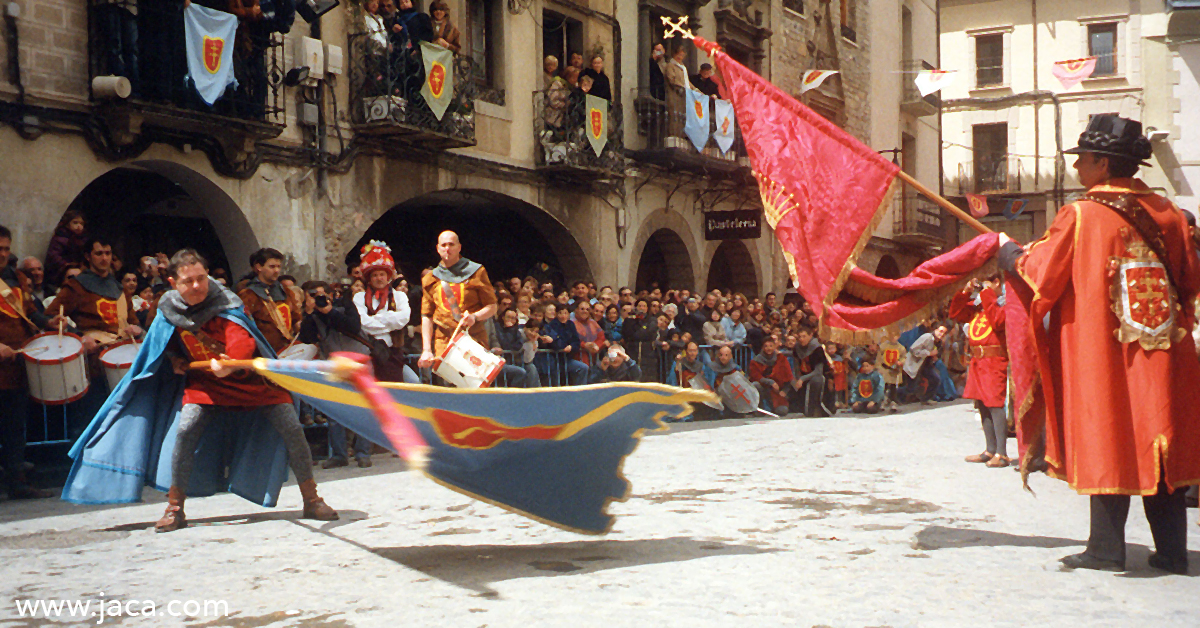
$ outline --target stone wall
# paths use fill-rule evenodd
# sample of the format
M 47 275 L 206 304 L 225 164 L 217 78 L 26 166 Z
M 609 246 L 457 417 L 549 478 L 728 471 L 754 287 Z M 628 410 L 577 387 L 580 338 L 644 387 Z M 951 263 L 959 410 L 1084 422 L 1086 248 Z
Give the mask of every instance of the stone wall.
M 19 28 L 21 79 L 28 94 L 77 101 L 87 100 L 88 95 L 88 78 L 87 49 L 88 35 L 87 4 L 85 0 L 16 0 L 21 9 Z M 7 58 L 7 38 L 0 42 L 0 58 Z M 2 81 L 8 86 L 8 75 L 5 71 Z

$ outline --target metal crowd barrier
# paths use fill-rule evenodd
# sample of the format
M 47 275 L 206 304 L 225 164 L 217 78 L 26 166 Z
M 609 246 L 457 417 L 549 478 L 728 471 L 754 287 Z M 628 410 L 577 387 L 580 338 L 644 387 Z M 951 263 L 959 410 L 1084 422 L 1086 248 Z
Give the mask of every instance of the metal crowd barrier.
M 675 364 L 676 357 L 682 350 L 671 350 L 655 349 L 658 357 L 657 374 L 657 382 L 666 383 L 668 377 Z M 731 347 L 734 361 L 743 371 L 748 371 L 748 366 L 753 356 L 753 349 L 747 344 L 736 344 Z M 715 362 L 717 351 L 720 347 L 713 345 L 699 345 L 702 360 L 706 355 Z

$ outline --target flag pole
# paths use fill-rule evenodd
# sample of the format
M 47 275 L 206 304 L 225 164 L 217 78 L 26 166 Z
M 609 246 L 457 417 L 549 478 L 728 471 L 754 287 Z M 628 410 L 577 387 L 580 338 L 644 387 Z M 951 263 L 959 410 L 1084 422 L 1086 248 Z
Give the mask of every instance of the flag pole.
M 965 211 L 929 189 L 910 175 L 902 170 L 897 173 L 900 179 L 944 209 L 977 231 L 982 234 L 994 232 Z

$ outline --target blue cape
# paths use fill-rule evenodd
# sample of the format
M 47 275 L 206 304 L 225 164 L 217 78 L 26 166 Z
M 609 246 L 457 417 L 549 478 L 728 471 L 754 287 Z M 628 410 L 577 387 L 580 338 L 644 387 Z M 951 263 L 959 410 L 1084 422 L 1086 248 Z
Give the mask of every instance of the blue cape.
M 186 378 L 176 373 L 163 353 L 177 329 L 163 316 L 156 316 L 130 369 L 110 395 L 69 454 L 73 462 L 61 499 L 82 504 L 139 503 L 144 484 L 165 492 L 171 484 L 171 464 Z M 263 418 L 248 416 L 248 412 L 223 411 L 207 426 L 196 452 L 192 475 L 186 492 L 189 497 L 202 497 L 226 490 L 263 506 L 273 507 L 288 473 L 287 451 L 281 436 Z M 245 328 L 255 339 L 262 357 L 277 357 L 252 320 L 238 307 L 217 314 Z

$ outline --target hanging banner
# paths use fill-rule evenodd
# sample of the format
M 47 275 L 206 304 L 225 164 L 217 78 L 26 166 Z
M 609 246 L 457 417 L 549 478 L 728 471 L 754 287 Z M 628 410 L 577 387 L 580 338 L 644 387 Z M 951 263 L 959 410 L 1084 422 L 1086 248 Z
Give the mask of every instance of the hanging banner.
M 974 217 L 986 217 L 990 212 L 988 205 L 987 197 L 983 195 L 971 194 L 965 194 L 971 212 Z
M 609 101 L 599 97 L 587 94 L 585 98 L 587 138 L 598 158 L 607 143 L 608 125 L 608 115 Z
M 762 229 L 762 210 L 752 209 L 750 210 L 715 211 L 704 212 L 704 232 L 706 241 L 757 239 L 761 237 Z
M 838 71 L 822 70 L 810 70 L 805 72 L 802 79 L 801 92 L 802 94 L 818 87 L 829 77 L 839 73 Z
M 716 99 L 713 103 L 713 115 L 716 125 L 714 137 L 718 146 L 722 152 L 728 152 L 734 143 L 735 125 L 735 116 L 732 103 L 721 99 Z
M 1022 214 L 1027 204 L 1027 200 L 1023 199 L 1009 199 L 1003 211 L 1004 218 L 1012 220 L 1016 218 Z
M 437 120 L 441 121 L 452 99 L 454 82 L 453 73 L 453 52 L 440 46 L 422 41 L 421 46 L 426 78 L 420 92 L 433 112 Z
M 686 98 L 685 108 L 686 112 L 686 118 L 684 132 L 699 152 L 703 152 L 710 135 L 709 97 L 701 92 L 690 89 L 685 90 Z
M 203 101 L 209 105 L 215 104 L 229 86 L 236 88 L 238 83 L 233 72 L 233 56 L 234 42 L 238 21 L 234 15 L 192 3 L 184 8 L 184 27 L 188 76 Z
M 1052 73 L 1060 82 L 1065 90 L 1069 90 L 1083 80 L 1091 76 L 1095 68 L 1097 58 L 1093 56 L 1085 58 L 1056 62 L 1052 69 Z
M 953 70 L 948 71 L 936 69 L 930 70 L 921 70 L 914 79 L 914 83 L 923 98 L 942 89 L 953 83 L 957 71 Z

